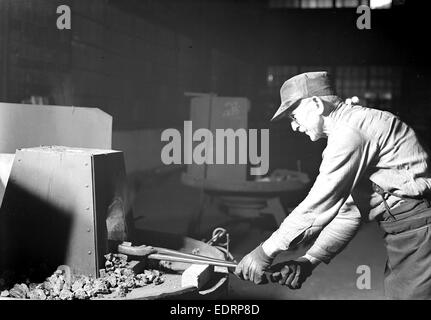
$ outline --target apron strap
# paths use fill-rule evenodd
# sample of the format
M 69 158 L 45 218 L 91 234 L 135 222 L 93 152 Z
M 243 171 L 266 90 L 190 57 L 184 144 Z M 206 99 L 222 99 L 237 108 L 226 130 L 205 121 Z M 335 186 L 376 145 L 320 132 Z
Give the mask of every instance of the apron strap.
M 372 181 L 372 186 L 374 191 L 381 196 L 382 199 L 387 213 L 389 214 L 392 219 L 392 220 L 396 221 L 396 219 L 394 215 L 392 213 L 386 200 L 388 196 L 389 192 L 385 192 L 381 187 L 373 182 Z
M 406 200 L 411 201 L 425 201 L 428 207 L 431 207 L 431 201 L 429 196 L 419 197 L 415 197 L 403 196 L 397 195 L 389 191 L 386 191 L 378 185 L 376 183 L 372 182 L 372 187 L 374 191 L 380 195 L 383 201 L 385 208 L 387 212 L 393 220 L 397 220 L 395 217 L 392 213 L 386 200 L 387 199 L 389 195 Z

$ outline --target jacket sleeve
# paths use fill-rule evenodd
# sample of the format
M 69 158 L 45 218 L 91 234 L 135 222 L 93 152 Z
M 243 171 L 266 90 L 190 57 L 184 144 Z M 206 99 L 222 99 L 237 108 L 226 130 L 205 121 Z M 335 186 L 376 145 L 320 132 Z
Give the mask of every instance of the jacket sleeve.
M 279 228 L 263 243 L 263 249 L 268 255 L 272 256 L 293 246 L 318 235 L 336 216 L 374 156 L 373 149 L 368 141 L 362 137 L 360 133 L 348 127 L 338 128 L 337 132 L 329 136 L 327 146 L 324 152 L 318 176 L 313 186 L 307 196 L 292 212 L 283 222 Z M 357 219 L 357 211 L 347 210 L 333 223 L 336 227 L 330 227 L 326 234 L 331 236 L 323 236 L 318 243 L 319 247 L 325 248 L 331 252 L 338 252 L 335 248 L 343 246 L 345 241 L 349 236 Z M 333 228 L 337 230 L 336 236 Z
M 357 232 L 361 223 L 361 215 L 351 196 L 350 195 L 335 217 L 321 232 L 315 242 L 306 254 L 325 263 L 329 263 L 331 259 L 344 249 Z

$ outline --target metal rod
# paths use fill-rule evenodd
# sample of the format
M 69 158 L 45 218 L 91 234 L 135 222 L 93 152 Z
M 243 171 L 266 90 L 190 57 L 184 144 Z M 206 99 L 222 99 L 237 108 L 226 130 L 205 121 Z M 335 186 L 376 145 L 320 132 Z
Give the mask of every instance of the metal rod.
M 161 254 L 172 255 L 180 257 L 195 259 L 198 259 L 207 261 L 222 262 L 227 262 L 224 260 L 218 259 L 206 256 L 186 253 L 170 249 L 158 247 L 152 247 L 156 249 L 157 253 Z
M 200 255 L 189 254 L 191 253 L 185 253 L 175 250 L 160 247 L 144 246 L 146 245 L 138 246 L 131 246 L 131 243 L 124 242 L 118 246 L 118 252 L 124 254 L 136 256 L 147 256 L 151 251 L 151 249 L 155 249 L 156 252 L 152 253 L 153 256 L 158 254 L 164 257 L 175 257 L 189 260 L 179 262 L 187 262 L 196 263 L 196 261 L 202 261 L 203 264 L 209 264 L 210 261 L 215 265 L 220 264 L 224 264 L 228 261 Z M 166 260 L 169 261 L 175 261 L 173 260 Z
M 159 260 L 177 262 L 189 263 L 194 264 L 204 264 L 218 266 L 230 268 L 236 268 L 237 264 L 232 262 L 224 261 L 223 260 L 219 261 L 206 260 L 195 258 L 188 258 L 184 257 L 167 255 L 163 254 L 151 254 L 147 257 L 148 259 Z

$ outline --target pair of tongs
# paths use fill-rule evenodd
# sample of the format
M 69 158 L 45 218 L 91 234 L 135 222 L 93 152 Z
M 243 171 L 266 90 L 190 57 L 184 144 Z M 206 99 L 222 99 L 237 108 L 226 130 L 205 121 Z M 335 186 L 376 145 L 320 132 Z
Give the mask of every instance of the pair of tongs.
M 149 259 L 165 261 L 178 262 L 196 264 L 202 264 L 225 267 L 230 268 L 236 268 L 237 264 L 236 263 L 210 257 L 199 255 L 185 253 L 175 250 L 159 247 L 148 246 L 144 245 L 138 246 L 132 246 L 132 243 L 128 242 L 124 242 L 118 246 L 118 252 L 123 254 L 135 256 L 145 257 Z

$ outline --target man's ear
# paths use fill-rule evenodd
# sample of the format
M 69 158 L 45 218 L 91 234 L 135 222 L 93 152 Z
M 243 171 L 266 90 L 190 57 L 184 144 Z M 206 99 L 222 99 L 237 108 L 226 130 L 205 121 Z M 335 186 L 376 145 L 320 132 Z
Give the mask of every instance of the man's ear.
M 324 106 L 323 102 L 319 97 L 315 96 L 314 97 L 313 95 L 312 100 L 317 108 L 317 110 L 320 116 L 321 115 L 322 115 L 324 111 Z

